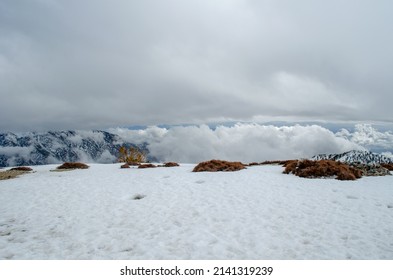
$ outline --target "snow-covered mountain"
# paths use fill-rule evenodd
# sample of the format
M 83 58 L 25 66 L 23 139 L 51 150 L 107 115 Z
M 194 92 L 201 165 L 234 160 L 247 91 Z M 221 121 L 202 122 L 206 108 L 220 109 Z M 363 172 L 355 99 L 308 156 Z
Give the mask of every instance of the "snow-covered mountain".
M 314 160 L 333 160 L 343 162 L 350 164 L 357 164 L 357 163 L 369 165 L 375 165 L 383 163 L 393 163 L 393 160 L 381 154 L 374 153 L 369 151 L 352 150 L 347 152 L 339 154 L 323 154 L 317 155 L 312 158 Z
M 80 161 L 91 162 L 108 163 L 116 161 L 120 146 L 124 145 L 128 147 L 131 146 L 137 147 L 147 153 L 146 144 L 140 145 L 136 145 L 124 141 L 117 135 L 102 131 L 50 131 L 52 132 L 40 133 L 15 134 L 13 133 L 0 133 L 0 167 L 23 165 L 38 165 L 63 162 L 68 161 Z

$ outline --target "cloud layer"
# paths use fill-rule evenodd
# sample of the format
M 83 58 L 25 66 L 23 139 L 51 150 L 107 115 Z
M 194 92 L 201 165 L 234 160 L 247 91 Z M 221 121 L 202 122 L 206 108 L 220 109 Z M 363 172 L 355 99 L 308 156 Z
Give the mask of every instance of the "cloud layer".
M 335 134 L 338 136 L 360 145 L 368 149 L 376 151 L 393 151 L 393 132 L 388 130 L 388 131 L 381 132 L 369 124 L 356 124 L 353 132 L 351 132 L 346 129 L 342 129 Z
M 114 3 L 102 0 L 2 0 L 0 7 L 0 130 L 23 131 L 54 129 L 87 129 L 139 124 L 145 125 L 187 123 L 200 123 L 231 120 L 351 120 L 355 121 L 376 120 L 393 121 L 391 113 L 393 69 L 393 19 L 390 13 L 393 7 L 392 1 L 329 1 L 325 3 L 305 0 L 256 1 L 250 0 L 186 1 L 174 0 L 118 1 Z
M 305 126 L 300 125 L 279 127 L 254 124 L 237 124 L 231 127 L 220 126 L 214 129 L 210 128 L 207 125 L 165 128 L 152 127 L 142 130 L 115 129 L 110 132 L 119 134 L 124 139 L 131 142 L 140 143 L 147 142 L 151 155 L 163 161 L 172 161 L 193 163 L 213 159 L 233 160 L 247 162 L 310 157 L 322 153 L 339 153 L 354 149 L 363 149 L 361 146 L 336 135 L 329 130 L 317 125 Z

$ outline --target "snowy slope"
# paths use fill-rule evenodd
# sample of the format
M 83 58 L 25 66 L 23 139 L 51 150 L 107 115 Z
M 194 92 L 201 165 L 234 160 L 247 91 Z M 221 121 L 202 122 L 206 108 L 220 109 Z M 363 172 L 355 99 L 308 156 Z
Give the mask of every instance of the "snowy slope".
M 0 182 L 0 259 L 393 259 L 393 176 L 366 177 L 356 181 L 342 181 L 323 179 L 304 179 L 282 173 L 282 166 L 257 166 L 233 173 L 192 173 L 193 164 L 172 168 L 140 169 L 120 169 L 118 164 L 107 165 L 93 164 L 90 169 L 64 172 L 49 172 L 56 166 L 38 166 L 34 168 L 37 172 L 14 179 Z
M 333 160 L 343 162 L 350 164 L 358 163 L 370 165 L 375 165 L 383 163 L 393 163 L 393 160 L 390 158 L 381 154 L 374 153 L 369 151 L 365 151 L 354 150 L 339 154 L 321 154 L 313 157 L 312 159 L 317 160 L 327 159 L 328 160 Z

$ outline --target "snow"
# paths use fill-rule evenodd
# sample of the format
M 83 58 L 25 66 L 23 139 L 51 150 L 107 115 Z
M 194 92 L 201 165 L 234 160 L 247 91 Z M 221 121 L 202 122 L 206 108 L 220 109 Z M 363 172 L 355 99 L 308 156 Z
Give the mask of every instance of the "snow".
M 330 179 L 306 179 L 283 174 L 281 166 L 254 166 L 238 172 L 220 173 L 192 173 L 193 164 L 185 164 L 172 168 L 138 169 L 120 169 L 119 164 L 91 164 L 89 169 L 63 172 L 51 172 L 57 165 L 35 166 L 35 173 L 27 174 L 15 179 L 0 181 L 0 259 L 393 259 L 393 176 L 377 177 L 365 177 L 356 181 L 341 181 Z

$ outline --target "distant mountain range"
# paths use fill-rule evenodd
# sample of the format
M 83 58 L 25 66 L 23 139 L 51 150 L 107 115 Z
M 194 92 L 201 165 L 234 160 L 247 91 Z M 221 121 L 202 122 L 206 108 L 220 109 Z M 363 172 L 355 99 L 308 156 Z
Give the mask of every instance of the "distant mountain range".
M 145 152 L 148 156 L 148 160 L 155 160 L 148 155 L 147 144 L 137 145 L 123 141 L 118 135 L 113 134 L 103 131 L 51 131 L 44 133 L 28 133 L 24 134 L 4 133 L 0 133 L 0 167 L 28 165 L 39 165 L 72 161 L 77 161 L 107 163 L 116 162 L 118 155 L 119 148 L 123 145 L 127 147 L 131 146 L 136 147 Z
M 342 162 L 350 164 L 359 164 L 374 165 L 378 165 L 382 163 L 393 163 L 393 160 L 383 155 L 367 151 L 352 150 L 344 153 L 338 154 L 323 154 L 317 155 L 312 158 L 314 160 L 333 160 Z
M 102 131 L 96 130 L 94 131 L 51 131 L 43 133 L 33 133 L 35 132 L 21 134 L 7 133 L 0 133 L 0 167 L 28 165 L 38 165 L 58 163 L 70 161 L 95 162 L 102 163 L 112 163 L 117 161 L 120 146 L 132 147 L 136 147 L 146 153 L 148 161 L 159 161 L 158 159 L 150 156 L 147 143 L 137 144 L 126 141 L 119 135 Z M 339 154 L 321 154 L 313 157 L 314 160 L 327 159 L 350 163 L 360 163 L 370 165 L 375 165 L 383 163 L 393 163 L 393 159 L 381 154 L 365 151 L 355 150 Z

